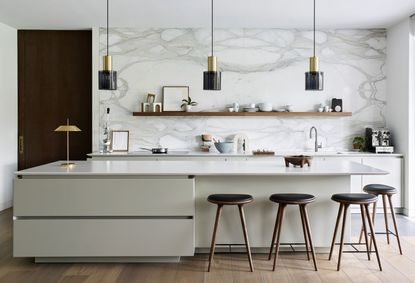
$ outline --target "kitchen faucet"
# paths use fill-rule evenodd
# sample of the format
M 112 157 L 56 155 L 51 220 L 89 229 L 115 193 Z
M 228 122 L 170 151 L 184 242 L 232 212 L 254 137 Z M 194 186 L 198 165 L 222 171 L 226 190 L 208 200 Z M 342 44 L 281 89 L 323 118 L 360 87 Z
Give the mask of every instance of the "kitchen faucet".
M 314 128 L 315 134 L 315 149 L 314 147 L 315 152 L 318 152 L 318 148 L 321 148 L 322 147 L 321 142 L 319 145 L 317 139 L 318 138 L 318 134 L 317 130 L 315 126 L 312 126 L 310 130 L 310 140 L 312 137 L 312 132 Z

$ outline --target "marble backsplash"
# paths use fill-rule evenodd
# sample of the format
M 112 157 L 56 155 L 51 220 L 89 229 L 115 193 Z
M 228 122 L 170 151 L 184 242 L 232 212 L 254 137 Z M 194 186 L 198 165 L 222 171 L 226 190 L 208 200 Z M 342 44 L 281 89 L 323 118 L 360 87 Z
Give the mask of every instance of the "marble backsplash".
M 308 69 L 308 59 L 312 54 L 312 32 L 300 30 L 268 29 L 215 29 L 215 51 L 222 74 L 222 91 L 203 91 L 203 72 L 207 67 L 207 57 L 210 53 L 210 34 L 208 29 L 154 29 L 112 28 L 110 32 L 110 52 L 113 57 L 114 69 L 118 71 L 118 91 L 100 91 L 100 134 L 104 126 L 105 108 L 111 107 L 111 128 L 130 130 L 130 149 L 135 150 L 141 147 L 163 146 L 172 149 L 197 149 L 200 143 L 200 133 L 210 133 L 223 139 L 236 133 L 247 134 L 252 149 L 263 148 L 278 150 L 302 150 L 312 147 L 313 143 L 309 138 L 309 128 L 315 125 L 325 149 L 340 150 L 350 148 L 353 136 L 362 134 L 366 126 L 380 127 L 385 125 L 386 91 L 386 31 L 382 29 L 370 30 L 334 30 L 318 31 L 316 35 L 317 54 L 320 58 L 320 68 L 325 74 L 325 90 L 320 92 L 304 91 L 304 74 Z M 145 100 L 147 93 L 157 93 L 157 101 L 162 101 L 162 86 L 190 86 L 190 97 L 199 104 L 194 111 L 218 111 L 235 102 L 242 104 L 269 102 L 276 108 L 288 104 L 293 105 L 294 111 L 312 111 L 321 103 L 328 103 L 333 98 L 342 98 L 344 110 L 354 112 L 352 117 L 332 118 L 226 117 L 133 117 L 131 112 L 140 110 L 140 103 Z M 105 53 L 106 34 L 104 29 L 100 29 L 100 57 Z

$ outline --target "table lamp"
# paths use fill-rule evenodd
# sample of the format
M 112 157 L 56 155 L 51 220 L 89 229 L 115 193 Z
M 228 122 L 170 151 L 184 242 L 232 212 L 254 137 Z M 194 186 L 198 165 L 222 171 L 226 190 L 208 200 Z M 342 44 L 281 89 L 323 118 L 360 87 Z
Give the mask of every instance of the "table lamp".
M 75 163 L 70 163 L 69 160 L 69 132 L 79 132 L 81 131 L 77 126 L 69 124 L 69 119 L 67 119 L 67 123 L 66 125 L 62 125 L 55 129 L 54 131 L 57 132 L 66 132 L 67 146 L 67 160 L 66 162 L 61 164 L 62 167 L 70 167 L 75 165 Z

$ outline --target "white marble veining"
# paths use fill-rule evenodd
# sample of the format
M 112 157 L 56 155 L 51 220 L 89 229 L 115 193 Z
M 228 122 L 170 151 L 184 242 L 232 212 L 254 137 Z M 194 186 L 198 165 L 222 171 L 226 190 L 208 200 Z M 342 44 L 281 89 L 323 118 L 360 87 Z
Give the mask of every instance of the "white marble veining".
M 119 176 L 132 175 L 137 176 L 141 175 L 150 176 L 186 176 L 190 175 L 195 176 L 245 176 L 249 175 L 258 176 L 276 176 L 283 175 L 292 176 L 335 175 L 339 176 L 343 175 L 386 175 L 388 172 L 355 162 L 343 161 L 320 161 L 316 162 L 310 167 L 306 166 L 302 168 L 298 167 L 286 167 L 282 161 L 280 163 L 272 161 L 231 161 L 227 162 L 219 161 L 127 161 L 77 161 L 75 166 L 68 168 L 64 168 L 60 166 L 61 162 L 55 162 L 16 172 L 16 175 L 26 176 L 35 175 L 58 175 L 56 176 L 81 175 L 89 176 L 98 175 L 115 175 Z
M 316 126 L 319 132 L 319 138 L 325 148 L 339 150 L 350 148 L 352 136 L 362 135 L 365 126 L 385 127 L 386 87 L 385 65 L 386 53 L 386 30 L 330 30 L 317 32 L 317 54 L 320 58 L 320 68 L 325 74 L 325 89 L 321 92 L 308 92 L 304 90 L 304 74 L 308 69 L 308 59 L 312 54 L 312 32 L 299 30 L 267 29 L 219 29 L 215 31 L 215 51 L 222 74 L 222 91 L 203 91 L 203 73 L 206 69 L 210 35 L 208 29 L 149 29 L 115 28 L 110 30 L 110 50 L 119 78 L 119 90 L 110 92 L 100 90 L 100 103 L 101 129 L 106 106 L 111 108 L 112 129 L 128 129 L 131 133 L 131 150 L 137 150 L 139 146 L 152 147 L 159 145 L 171 149 L 195 150 L 200 144 L 199 134 L 210 133 L 223 139 L 235 133 L 245 133 L 249 137 L 251 149 L 262 148 L 277 150 L 304 150 L 313 146 L 313 141 L 308 138 L 310 126 Z M 295 111 L 312 111 L 322 102 L 327 103 L 334 97 L 343 99 L 344 110 L 354 112 L 352 117 L 339 118 L 221 117 L 133 117 L 131 112 L 139 110 L 148 93 L 156 93 L 158 102 L 162 100 L 162 86 L 185 85 L 190 86 L 190 97 L 200 103 L 194 111 L 217 111 L 234 102 L 241 104 L 271 102 L 275 108 L 289 104 L 293 105 Z M 105 50 L 105 29 L 100 29 L 101 56 Z

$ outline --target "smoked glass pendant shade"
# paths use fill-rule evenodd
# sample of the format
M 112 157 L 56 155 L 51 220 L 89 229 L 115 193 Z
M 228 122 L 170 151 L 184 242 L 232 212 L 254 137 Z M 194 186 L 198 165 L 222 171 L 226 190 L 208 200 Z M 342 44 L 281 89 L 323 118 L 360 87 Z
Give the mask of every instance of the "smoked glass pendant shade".
M 206 90 L 221 90 L 221 72 L 217 71 L 205 71 L 203 75 L 203 89 Z
M 315 71 L 305 72 L 305 90 L 309 90 L 322 91 L 324 88 L 323 84 L 324 80 L 324 74 L 323 72 Z
M 99 89 L 102 90 L 116 90 L 117 88 L 117 71 L 109 70 L 101 70 L 103 71 L 99 71 Z

